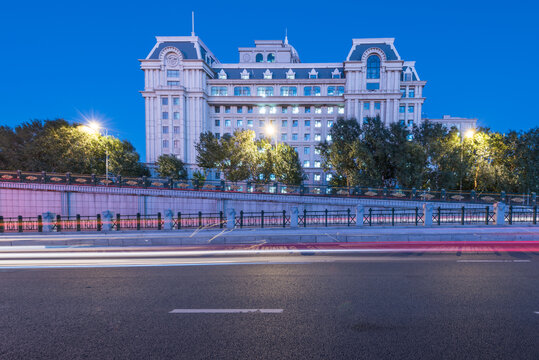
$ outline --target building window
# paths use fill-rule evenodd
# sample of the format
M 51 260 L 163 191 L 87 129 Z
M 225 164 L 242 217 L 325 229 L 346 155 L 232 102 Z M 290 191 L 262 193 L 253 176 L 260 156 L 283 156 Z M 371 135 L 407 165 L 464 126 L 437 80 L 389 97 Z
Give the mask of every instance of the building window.
M 215 138 L 218 139 L 220 139 L 220 133 L 216 132 L 215 134 Z
M 318 77 L 318 72 L 316 72 L 313 68 L 309 73 L 309 79 L 317 79 Z
M 313 95 L 316 96 L 321 96 L 321 91 L 319 86 L 314 86 L 313 89 Z
M 311 107 L 309 106 L 305 106 L 304 111 L 306 113 L 311 113 Z
M 376 102 L 374 103 L 375 107 L 375 110 L 380 110 L 381 108 L 381 104 L 380 102 Z
M 333 120 L 328 120 L 327 123 L 327 127 L 330 128 L 333 126 Z
M 259 127 L 263 128 L 265 125 L 265 121 L 263 120 L 259 120 Z
M 294 106 L 292 109 L 292 113 L 294 114 L 298 114 L 299 112 L 299 108 L 298 106 Z
M 272 53 L 271 53 L 267 55 L 267 61 L 268 63 L 272 63 L 275 62 L 275 55 Z
M 332 178 L 332 174 L 326 174 L 326 181 L 329 182 L 330 182 Z
M 292 120 L 292 127 L 297 127 L 298 125 L 298 120 Z
M 163 140 L 162 143 L 162 147 L 164 148 L 168 148 L 169 146 L 169 141 L 167 140 Z
M 410 88 L 408 93 L 408 97 L 410 98 L 414 98 L 415 96 L 415 90 L 414 88 Z
M 239 114 L 243 113 L 243 107 L 241 106 L 237 106 L 236 110 L 237 109 L 236 113 L 237 112 Z
M 332 137 L 331 134 L 327 134 L 326 139 L 326 141 L 332 141 Z
M 377 83 L 367 83 L 367 89 L 368 91 L 372 91 L 379 90 L 380 84 L 376 82 Z
M 225 127 L 230 127 L 231 125 L 231 120 L 229 119 L 225 119 Z
M 287 135 L 288 134 L 285 133 L 281 134 L 281 141 L 287 141 Z
M 337 89 L 336 95 L 338 96 L 342 96 L 344 93 L 344 86 L 338 86 Z
M 311 96 L 312 94 L 312 87 L 304 87 L 304 96 Z
M 337 74 L 333 73 L 332 76 L 333 79 L 340 79 L 341 77 L 340 73 Z
M 215 86 L 211 87 L 211 96 L 227 96 L 227 87 L 220 87 Z
M 412 105 L 408 107 L 408 113 L 414 113 L 414 106 Z
M 177 149 L 179 148 L 180 144 L 179 140 L 174 140 L 174 148 Z
M 219 119 L 215 119 L 214 123 L 215 121 L 215 127 L 219 127 L 220 125 L 220 120 Z
M 283 96 L 297 96 L 297 88 L 294 86 L 289 87 L 287 86 L 282 86 L 280 89 L 280 95 Z
M 405 113 L 405 107 L 406 106 L 403 105 L 399 106 L 399 113 Z
M 225 106 L 225 113 L 230 113 L 231 111 L 231 107 L 229 106 Z
M 314 167 L 316 168 L 320 168 L 321 166 L 321 162 L 319 160 L 315 160 L 314 163 Z
M 321 141 L 321 134 L 318 134 L 318 133 L 314 135 L 314 140 L 317 141 Z
M 215 114 L 216 113 L 220 113 L 220 106 L 215 106 L 214 109 Z
M 264 75 L 264 79 L 272 79 L 272 72 L 269 71 L 269 69 L 265 71 L 263 75 Z
M 164 105 L 168 105 L 168 97 L 162 97 L 161 100 L 161 104 Z
M 303 167 L 310 167 L 310 161 L 308 160 L 304 160 Z
M 250 87 L 234 87 L 234 96 L 250 96 Z
M 401 91 L 401 95 L 403 95 L 400 97 L 405 98 L 406 96 L 406 88 L 401 88 L 400 91 Z
M 275 106 L 271 106 L 269 110 L 269 113 L 272 114 L 276 114 L 276 108 Z
M 304 147 L 304 155 L 309 155 L 310 153 L 310 147 Z
M 249 127 L 253 127 L 253 120 L 247 120 L 247 126 Z
M 215 175 L 215 179 L 219 180 L 221 178 L 220 173 L 221 172 L 216 172 Z
M 242 80 L 246 80 L 249 79 L 250 76 L 248 72 L 244 70 L 241 74 L 241 78 Z
M 310 120 L 305 120 L 304 123 L 305 128 L 306 127 L 310 127 Z
M 334 108 L 332 107 L 328 107 L 327 109 L 327 113 L 329 114 L 333 114 L 334 110 Z
M 412 141 L 413 139 L 413 134 L 409 134 L 408 133 L 407 138 L 408 141 Z
M 167 126 L 163 126 L 162 129 L 162 133 L 164 134 L 168 134 L 169 132 L 169 127 Z
M 379 79 L 380 77 L 380 58 L 376 55 L 371 55 L 367 60 L 367 79 Z
M 162 112 L 162 119 L 167 120 L 165 119 L 169 119 L 168 118 L 169 113 L 167 112 Z
M 369 123 L 369 119 L 366 115 L 363 119 L 363 124 L 368 124 Z
M 179 97 L 173 97 L 173 105 L 179 105 L 179 99 L 180 101 Z
M 257 96 L 261 96 L 264 97 L 269 96 L 273 96 L 273 87 L 257 87 Z
M 258 113 L 261 114 L 266 114 L 267 110 L 266 107 L 262 106 L 258 107 Z
M 290 69 L 286 74 L 286 78 L 289 79 L 295 79 L 295 72 L 294 72 Z
M 317 174 L 314 174 L 314 181 L 320 181 L 321 179 L 321 175 L 319 173 L 315 173 Z
M 180 118 L 180 113 L 178 112 L 174 112 L 173 115 L 173 119 L 175 120 L 179 120 Z
M 338 114 L 344 114 L 344 108 L 343 106 L 339 106 L 338 110 Z
M 288 123 L 288 120 L 282 120 L 282 122 L 281 126 L 283 127 L 287 127 Z
M 320 128 L 321 126 L 321 120 L 315 120 L 315 126 L 316 128 Z
M 322 112 L 322 111 L 321 107 L 315 107 L 315 114 L 321 114 Z
M 281 113 L 286 114 L 288 112 L 288 108 L 286 106 L 282 106 L 284 107 L 281 107 Z
M 173 133 L 175 134 L 179 134 L 180 130 L 179 126 L 174 126 L 173 129 Z
M 247 108 L 248 112 L 247 110 L 248 113 L 253 113 L 253 106 L 248 106 Z
M 167 77 L 172 78 L 178 78 L 179 76 L 179 70 L 167 70 Z
M 320 149 L 316 147 L 315 146 L 314 154 L 316 155 L 320 155 Z
M 223 70 L 221 70 L 218 74 L 218 78 L 221 79 L 227 79 L 227 75 L 225 71 Z
M 237 127 L 242 127 L 243 125 L 243 120 L 239 119 L 241 120 L 237 120 Z
M 334 96 L 335 94 L 335 87 L 333 86 L 328 86 L 327 91 L 327 95 L 330 96 Z
M 178 86 L 180 85 L 179 81 L 167 81 L 167 85 L 170 86 Z
M 370 110 L 370 103 L 368 102 L 364 102 L 363 109 L 366 110 Z
M 259 53 L 257 55 L 256 53 L 255 61 L 258 63 L 265 61 L 264 60 L 263 54 Z
M 404 127 L 405 125 L 405 121 L 404 120 L 400 120 L 399 123 L 400 126 Z
M 298 135 L 297 133 L 293 133 L 292 135 L 292 139 L 293 141 L 297 141 L 298 139 Z M 297 149 L 296 150 L 297 152 Z
M 409 127 L 413 127 L 413 120 L 408 120 L 408 125 Z

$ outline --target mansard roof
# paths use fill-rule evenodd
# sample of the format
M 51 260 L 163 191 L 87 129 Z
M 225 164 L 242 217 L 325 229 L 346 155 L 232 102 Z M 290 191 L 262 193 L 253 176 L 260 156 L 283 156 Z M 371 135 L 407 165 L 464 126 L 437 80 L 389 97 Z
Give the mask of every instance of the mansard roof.
M 363 56 L 364 52 L 371 48 L 378 48 L 383 51 L 385 55 L 387 60 L 400 60 L 400 59 L 392 47 L 393 46 L 383 43 L 369 43 L 365 44 L 357 44 L 353 50 L 348 60 L 351 61 L 361 61 Z
M 241 74 L 244 69 L 250 74 L 250 79 L 264 79 L 264 73 L 268 68 L 272 73 L 272 79 L 287 79 L 286 75 L 290 68 L 275 68 L 271 67 L 263 68 L 257 68 L 239 67 L 237 68 L 222 68 L 227 75 L 227 79 L 241 79 Z M 313 68 L 318 74 L 318 79 L 332 79 L 332 74 L 335 70 L 337 68 L 340 73 L 342 78 L 344 78 L 344 70 L 342 67 L 330 67 L 326 68 L 312 67 L 304 67 L 300 68 L 294 67 L 290 67 L 295 73 L 295 79 L 309 79 L 309 74 Z M 217 73 L 221 71 L 221 68 L 213 68 Z
M 198 59 L 198 55 L 194 43 L 189 41 L 165 41 L 167 42 L 162 42 L 158 44 L 158 46 L 154 48 L 152 52 L 147 59 L 159 59 L 159 55 L 162 49 L 169 47 L 174 47 L 180 51 L 185 59 Z

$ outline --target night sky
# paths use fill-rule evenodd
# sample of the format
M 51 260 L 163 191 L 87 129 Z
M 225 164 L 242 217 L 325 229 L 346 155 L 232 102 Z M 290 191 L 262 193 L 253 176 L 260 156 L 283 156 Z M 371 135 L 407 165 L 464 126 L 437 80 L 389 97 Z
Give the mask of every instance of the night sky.
M 0 63 L 2 85 L 0 89 L 0 123 L 12 126 L 31 119 L 64 118 L 71 121 L 83 121 L 84 117 L 97 116 L 107 125 L 110 133 L 131 141 L 144 157 L 144 102 L 139 92 L 143 87 L 143 75 L 137 59 L 145 58 L 155 43 L 155 36 L 187 36 L 191 30 L 191 11 L 195 10 L 196 32 L 221 62 L 238 62 L 237 47 L 254 45 L 254 39 L 283 39 L 287 27 L 289 41 L 298 51 L 302 62 L 335 62 L 345 60 L 352 44 L 352 38 L 394 37 L 397 49 L 404 60 L 415 60 L 419 76 L 427 82 L 424 93 L 427 99 L 423 111 L 429 117 L 440 117 L 445 114 L 479 118 L 479 124 L 502 132 L 511 129 L 528 129 L 539 125 L 538 107 L 539 99 L 539 5 L 531 1 L 451 1 L 440 5 L 431 1 L 357 1 L 349 2 L 277 1 L 192 1 L 159 2 L 141 1 L 118 2 L 110 1 L 74 1 L 10 1 L 3 4 L 0 13 Z

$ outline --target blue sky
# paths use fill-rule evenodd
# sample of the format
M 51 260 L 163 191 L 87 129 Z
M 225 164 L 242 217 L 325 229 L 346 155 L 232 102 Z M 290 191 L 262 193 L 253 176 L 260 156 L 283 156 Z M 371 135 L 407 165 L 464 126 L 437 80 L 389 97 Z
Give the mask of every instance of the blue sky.
M 238 62 L 237 47 L 253 45 L 254 39 L 282 39 L 287 27 L 290 42 L 298 51 L 302 62 L 327 62 L 344 60 L 350 48 L 352 38 L 373 37 L 394 37 L 396 46 L 403 59 L 416 61 L 416 67 L 422 80 L 426 80 L 424 112 L 430 117 L 438 117 L 444 114 L 478 118 L 481 125 L 500 131 L 511 129 L 528 129 L 539 125 L 538 107 L 539 97 L 539 27 L 537 19 L 539 5 L 531 1 L 457 1 L 441 3 L 420 0 L 410 3 L 389 0 L 364 2 L 260 1 L 187 1 L 165 2 L 132 1 L 110 1 L 42 1 L 10 2 L 3 5 L 0 14 L 0 27 L 2 83 L 0 90 L 0 123 L 12 126 L 31 119 L 62 118 L 73 121 L 82 121 L 81 115 L 95 114 L 103 118 L 111 133 L 131 141 L 140 153 L 144 155 L 144 101 L 138 92 L 143 88 L 143 75 L 137 60 L 145 57 L 154 44 L 156 35 L 189 35 L 191 30 L 191 10 L 196 11 L 196 32 L 222 62 Z

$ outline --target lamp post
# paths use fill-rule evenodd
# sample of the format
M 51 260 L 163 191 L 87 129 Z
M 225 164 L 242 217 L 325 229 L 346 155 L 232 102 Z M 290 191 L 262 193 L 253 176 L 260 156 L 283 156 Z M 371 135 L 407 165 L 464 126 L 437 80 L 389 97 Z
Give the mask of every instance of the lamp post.
M 462 172 L 463 164 L 463 154 L 464 148 L 463 150 L 464 142 L 464 138 L 472 139 L 473 138 L 475 134 L 475 130 L 473 129 L 469 129 L 465 132 L 464 137 L 461 134 L 461 152 L 460 150 L 461 156 L 461 165 L 460 184 L 460 192 L 462 192 L 462 188 L 463 176 Z
M 108 139 L 108 129 L 106 128 L 101 127 L 101 125 L 96 121 L 91 121 L 88 123 L 88 127 L 95 133 L 101 134 L 100 133 L 101 128 L 105 131 L 105 138 Z M 107 143 L 105 144 L 106 154 L 105 162 L 106 168 L 106 179 L 105 183 L 107 187 L 108 186 L 109 180 L 109 156 L 108 145 Z

